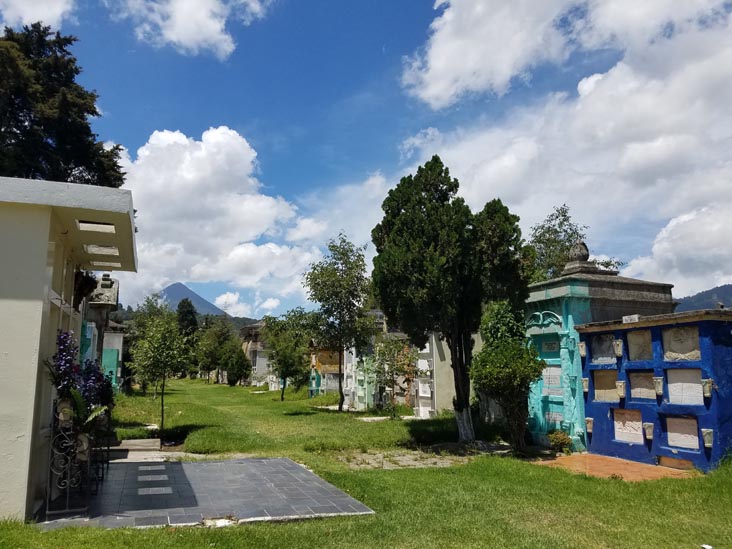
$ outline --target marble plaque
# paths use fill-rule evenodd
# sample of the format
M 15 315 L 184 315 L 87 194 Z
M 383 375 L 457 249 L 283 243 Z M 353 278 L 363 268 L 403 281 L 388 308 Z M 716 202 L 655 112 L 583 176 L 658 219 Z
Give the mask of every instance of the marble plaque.
M 675 418 L 669 417 L 666 421 L 667 425 L 668 441 L 668 445 L 682 448 L 695 449 L 699 449 L 699 439 L 697 425 L 697 420 L 694 418 Z
M 419 385 L 419 396 L 422 397 L 431 397 L 431 388 L 429 382 L 421 382 L 420 380 Z
M 618 391 L 616 386 L 617 376 L 617 371 L 613 370 L 597 370 L 593 372 L 594 388 L 594 400 L 602 402 L 618 402 L 619 400 Z
M 651 334 L 650 330 L 639 330 L 635 331 L 631 331 L 627 333 L 628 350 L 629 360 L 632 361 L 644 361 L 653 359 Z
M 638 443 L 643 444 L 642 418 L 641 410 L 613 409 L 615 439 L 623 442 Z
M 616 357 L 613 342 L 614 342 L 614 338 L 613 334 L 602 334 L 602 335 L 593 336 L 591 344 L 591 355 L 593 363 L 616 363 Z
M 545 386 L 557 386 L 561 385 L 561 367 L 548 367 L 543 370 L 542 374 L 543 382 Z
M 542 353 L 558 353 L 560 350 L 560 345 L 559 341 L 554 340 L 552 341 L 542 341 Z
M 424 359 L 418 359 L 417 363 L 417 367 L 418 371 L 423 372 L 429 372 L 430 370 L 429 364 L 428 360 Z
M 696 405 L 704 405 L 703 389 L 700 369 L 686 369 L 680 368 L 666 370 L 669 396 L 669 402 L 673 404 Z
M 698 328 L 695 326 L 686 326 L 684 327 L 679 327 L 664 329 L 662 333 L 663 346 L 664 350 L 664 360 L 669 361 L 695 361 L 701 359 L 700 346 Z
M 638 399 L 656 399 L 656 395 L 653 377 L 653 372 L 635 372 L 629 374 L 631 390 L 631 398 Z

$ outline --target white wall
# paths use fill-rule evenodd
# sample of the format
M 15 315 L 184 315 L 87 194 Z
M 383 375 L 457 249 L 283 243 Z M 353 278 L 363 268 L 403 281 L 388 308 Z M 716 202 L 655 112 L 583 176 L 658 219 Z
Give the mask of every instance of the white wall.
M 46 376 L 41 348 L 43 324 L 45 297 L 50 277 L 47 264 L 51 208 L 0 203 L 0 327 L 0 425 L 0 517 L 24 518 L 33 504 L 34 493 L 28 493 L 29 479 L 35 484 L 36 471 L 31 475 L 30 467 L 34 433 L 34 420 L 38 414 L 35 405 L 36 392 L 43 390 L 38 386 L 39 376 Z

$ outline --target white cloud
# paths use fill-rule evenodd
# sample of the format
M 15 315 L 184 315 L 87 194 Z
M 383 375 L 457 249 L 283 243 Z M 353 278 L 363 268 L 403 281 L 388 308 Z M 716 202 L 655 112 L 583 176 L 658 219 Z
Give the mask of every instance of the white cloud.
M 573 50 L 582 49 L 641 47 L 660 37 L 696 28 L 702 18 L 707 25 L 711 19 L 724 17 L 724 2 L 720 0 L 643 0 L 544 0 L 540 2 L 533 0 L 437 0 L 434 9 L 443 9 L 430 26 L 431 33 L 425 47 L 406 60 L 402 80 L 409 91 L 435 109 L 451 106 L 462 96 L 469 93 L 492 92 L 500 96 L 508 91 L 514 78 L 529 78 L 531 69 L 545 63 L 561 63 Z
M 307 240 L 313 240 L 321 237 L 327 228 L 327 224 L 324 220 L 320 220 L 312 218 L 300 218 L 296 225 L 287 231 L 286 238 L 289 241 L 293 242 Z
M 475 210 L 497 195 L 521 216 L 524 230 L 545 217 L 556 204 L 569 203 L 576 221 L 590 226 L 590 250 L 633 260 L 632 272 L 676 285 L 675 295 L 703 290 L 729 277 L 732 267 L 727 260 L 714 263 L 718 249 L 715 238 L 732 238 L 732 228 L 722 223 L 710 223 L 732 208 L 732 161 L 729 156 L 729 143 L 732 138 L 732 35 L 728 19 L 719 17 L 703 24 L 678 24 L 673 34 L 651 41 L 649 29 L 659 26 L 642 24 L 635 30 L 629 26 L 626 50 L 616 65 L 603 73 L 590 75 L 578 82 L 578 95 L 554 94 L 533 105 L 515 109 L 499 122 L 479 119 L 473 125 L 448 131 L 431 129 L 406 142 L 414 160 L 409 172 L 437 152 L 461 184 L 461 193 Z M 711 3 L 679 3 L 678 21 L 684 21 Z M 696 254 L 708 275 L 690 269 L 687 265 L 667 258 L 682 258 L 692 264 Z M 598 29 L 598 18 L 605 21 L 606 39 L 617 25 L 604 13 L 591 20 Z M 655 22 L 669 19 L 658 15 L 671 4 L 651 1 L 657 10 Z M 714 230 L 714 236 L 691 239 L 694 228 L 701 235 Z M 683 221 L 690 215 L 696 222 Z
M 227 292 L 220 295 L 215 298 L 215 305 L 230 315 L 238 317 L 251 317 L 252 313 L 252 307 L 248 304 L 241 301 L 239 292 Z
M 678 297 L 689 295 L 719 285 L 732 283 L 732 256 L 729 252 L 729 245 L 732 234 L 732 203 L 727 203 L 705 207 L 679 216 L 671 220 L 659 233 L 654 241 L 651 254 L 633 259 L 623 271 L 623 275 L 663 281 L 673 280 L 675 282 L 674 295 Z
M 291 295 L 300 288 L 302 274 L 309 264 L 321 257 L 318 247 L 290 246 L 274 242 L 294 223 L 298 223 L 294 206 L 283 198 L 262 194 L 257 176 L 256 152 L 240 134 L 226 127 L 210 128 L 197 140 L 176 131 L 155 131 L 133 160 L 125 151 L 123 167 L 127 174 L 125 188 L 132 190 L 134 205 L 137 210 L 139 275 L 122 275 L 123 303 L 136 302 L 144 295 L 160 289 L 171 282 L 224 282 L 240 288 L 261 289 L 280 295 Z M 271 240 L 260 244 L 260 239 Z
M 56 29 L 60 26 L 63 20 L 67 19 L 72 15 L 75 8 L 75 0 L 0 0 L 0 24 L 15 27 L 21 25 L 27 25 L 39 21 Z
M 105 0 L 106 4 L 114 11 L 116 17 L 132 19 L 137 38 L 157 46 L 170 45 L 182 53 L 194 55 L 209 50 L 220 59 L 226 59 L 235 49 L 234 39 L 226 28 L 232 19 L 246 25 L 265 16 L 270 0 Z
M 381 205 L 389 190 L 396 181 L 390 180 L 380 173 L 374 173 L 361 182 L 344 184 L 327 190 L 320 190 L 303 199 L 304 206 L 312 215 L 326 224 L 321 233 L 325 239 L 335 238 L 342 230 L 350 240 L 357 245 L 370 244 L 371 240 L 371 230 L 380 221 L 382 216 Z M 367 256 L 372 250 L 371 246 L 367 252 Z
M 270 297 L 260 304 L 258 308 L 267 311 L 271 311 L 275 309 L 280 306 L 281 301 L 279 299 Z

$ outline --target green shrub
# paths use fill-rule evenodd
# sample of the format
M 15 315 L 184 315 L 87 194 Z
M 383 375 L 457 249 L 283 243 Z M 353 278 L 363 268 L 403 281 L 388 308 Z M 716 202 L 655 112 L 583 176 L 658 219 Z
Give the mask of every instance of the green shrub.
M 552 448 L 555 452 L 567 452 L 571 453 L 571 449 L 573 444 L 570 436 L 566 432 L 559 430 L 553 430 L 548 435 L 548 439 L 550 444 Z

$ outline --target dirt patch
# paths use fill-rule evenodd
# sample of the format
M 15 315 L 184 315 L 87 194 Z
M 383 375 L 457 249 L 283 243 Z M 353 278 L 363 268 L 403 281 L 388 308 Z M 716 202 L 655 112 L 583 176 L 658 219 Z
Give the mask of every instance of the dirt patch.
M 490 444 L 484 443 L 480 443 L 467 447 L 456 444 L 447 444 L 437 445 L 425 450 L 411 450 L 356 452 L 344 454 L 337 458 L 341 461 L 347 463 L 351 470 L 378 469 L 433 468 L 449 467 L 467 463 L 481 455 L 510 455 L 510 446 L 503 443 Z

